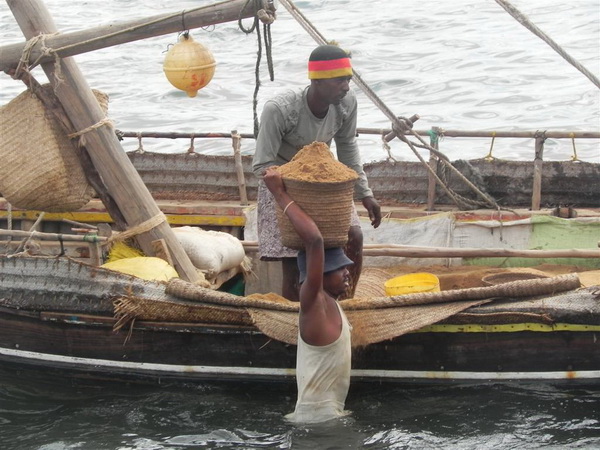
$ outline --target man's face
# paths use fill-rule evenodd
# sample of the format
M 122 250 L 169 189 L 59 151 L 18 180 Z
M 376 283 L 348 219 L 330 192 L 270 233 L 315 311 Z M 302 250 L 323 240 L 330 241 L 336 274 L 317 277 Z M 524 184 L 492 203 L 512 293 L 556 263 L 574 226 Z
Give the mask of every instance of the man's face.
M 350 273 L 347 265 L 338 269 L 328 272 L 324 274 L 323 282 L 323 286 L 326 291 L 335 298 L 339 297 L 347 291 L 350 285 Z
M 335 105 L 339 104 L 346 95 L 349 90 L 349 83 L 353 77 L 350 76 L 317 80 L 318 95 L 326 103 Z

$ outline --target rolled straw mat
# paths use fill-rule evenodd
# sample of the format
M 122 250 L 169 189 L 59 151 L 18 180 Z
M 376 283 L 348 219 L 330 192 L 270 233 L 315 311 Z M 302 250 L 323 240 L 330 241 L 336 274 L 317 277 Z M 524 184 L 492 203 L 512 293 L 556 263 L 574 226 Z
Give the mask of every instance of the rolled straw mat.
M 422 293 L 393 297 L 386 297 L 367 300 L 357 299 L 345 300 L 340 302 L 352 326 L 352 347 L 358 347 L 390 339 L 411 332 L 440 321 L 471 307 L 490 302 L 495 297 L 526 297 L 538 295 L 549 295 L 578 288 L 580 284 L 577 274 L 569 274 L 540 280 L 518 281 L 490 287 L 463 289 L 430 293 Z M 297 313 L 274 311 L 251 308 L 249 313 L 256 326 L 269 337 L 291 344 L 297 344 Z
M 340 303 L 353 327 L 351 344 L 356 347 L 390 339 L 440 321 L 473 306 L 489 302 L 494 298 L 514 298 L 553 294 L 578 288 L 580 284 L 577 274 L 568 274 L 540 280 L 510 282 L 495 286 L 370 299 L 366 300 L 358 299 L 345 300 Z M 297 344 L 298 324 L 298 303 L 288 301 L 280 297 L 275 301 L 269 299 L 269 295 L 241 297 L 200 287 L 179 279 L 172 279 L 167 283 L 166 293 L 185 299 L 185 302 L 161 301 L 131 297 L 119 298 L 115 303 L 115 311 L 120 323 L 133 319 L 158 320 L 181 322 L 225 323 L 246 325 L 253 324 L 266 335 L 274 339 L 291 344 Z
M 134 319 L 167 322 L 177 322 L 243 325 L 251 326 L 252 322 L 248 313 L 244 308 L 240 308 L 197 303 L 193 304 L 129 296 L 117 297 L 113 302 L 116 322 L 113 329 L 118 330 Z
M 76 141 L 71 141 L 66 135 L 56 118 L 31 91 L 27 90 L 5 105 L 0 108 L 0 128 L 2 132 L 0 143 L 0 193 L 14 206 L 18 208 L 52 212 L 74 211 L 86 204 L 94 196 L 94 191 L 88 183 L 77 152 Z M 106 114 L 108 97 L 99 91 L 93 91 Z M 52 87 L 48 84 L 41 87 L 51 94 Z

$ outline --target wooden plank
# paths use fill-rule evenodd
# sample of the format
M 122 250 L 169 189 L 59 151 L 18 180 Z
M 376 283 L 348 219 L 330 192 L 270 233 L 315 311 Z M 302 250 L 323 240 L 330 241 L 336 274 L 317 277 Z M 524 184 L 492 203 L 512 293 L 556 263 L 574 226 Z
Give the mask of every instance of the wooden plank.
M 60 57 L 67 57 L 104 48 L 160 35 L 223 23 L 254 16 L 254 8 L 244 8 L 247 0 L 231 0 L 188 10 L 180 11 L 131 21 L 92 28 L 86 30 L 46 37 L 45 45 L 49 48 L 54 49 Z M 0 70 L 7 71 L 16 68 L 26 43 L 20 43 L 0 47 Z M 43 55 L 41 50 L 43 46 L 38 43 L 31 51 L 31 61 L 39 59 L 43 64 L 54 59 L 51 54 Z M 274 5 L 263 0 L 262 8 L 275 11 Z
M 104 181 L 110 194 L 123 213 L 128 224 L 132 228 L 146 223 L 154 223 L 152 228 L 135 236 L 145 254 L 152 255 L 152 240 L 164 238 L 173 256 L 175 267 L 181 278 L 194 282 L 198 277 L 196 270 L 166 221 L 155 223 L 151 222 L 162 214 L 137 172 L 125 154 L 112 128 L 108 126 L 100 126 L 85 134 L 85 144 L 94 166 Z M 54 88 L 55 93 L 76 130 L 82 131 L 101 124 L 106 118 L 90 88 L 74 60 L 68 58 L 41 65 Z M 24 34 L 29 39 L 39 34 L 51 34 L 58 31 L 45 5 L 39 0 L 8 0 L 8 4 Z
M 535 149 L 534 170 L 533 175 L 532 198 L 531 209 L 535 211 L 539 210 L 541 205 L 542 176 L 543 164 L 543 156 L 545 137 L 543 136 L 537 136 L 535 140 Z
M 244 216 L 214 215 L 192 214 L 166 214 L 167 223 L 173 225 L 208 226 L 213 226 L 217 227 L 221 226 L 244 227 L 246 222 Z M 111 217 L 108 213 L 100 212 L 72 212 L 70 213 L 47 213 L 44 218 L 44 221 L 62 221 L 65 217 L 79 222 L 90 223 L 97 223 L 101 222 L 112 223 L 113 221 Z M 13 220 L 34 220 L 40 213 L 35 211 L 13 211 L 11 213 Z M 7 211 L 0 210 L 0 219 L 6 219 L 9 215 Z
M 241 139 L 236 129 L 232 133 L 232 143 L 234 154 L 235 166 L 238 183 L 239 190 L 240 194 L 240 199 L 241 205 L 245 206 L 249 204 L 248 199 L 246 188 L 246 182 L 245 178 L 241 152 L 240 145 Z
M 517 257 L 540 258 L 600 258 L 600 250 L 592 249 L 563 249 L 541 250 L 490 248 L 462 248 L 440 247 L 428 247 L 408 246 L 393 244 L 364 244 L 362 253 L 366 256 L 393 256 L 418 258 L 491 257 Z M 258 252 L 258 243 L 255 241 L 241 241 L 246 252 Z
M 32 232 L 17 230 L 4 230 L 0 229 L 0 236 L 9 236 L 23 238 L 30 238 L 38 240 L 62 241 L 77 241 L 89 243 L 105 242 L 108 238 L 95 235 L 96 234 L 84 235 L 65 234 L 53 233 L 47 233 L 34 231 Z
M 168 263 L 169 265 L 173 266 L 173 261 L 165 242 L 163 239 L 160 239 L 152 242 L 154 248 L 155 256 L 162 259 Z
M 428 172 L 428 180 L 427 203 L 427 211 L 432 211 L 435 209 L 436 193 L 436 187 L 437 185 L 435 176 L 432 174 L 437 173 L 438 165 L 438 161 L 436 157 L 432 154 L 430 154 L 429 163 L 432 172 Z M 430 138 L 430 145 L 439 151 L 439 139 L 438 135 L 443 131 L 434 127 L 435 134 L 432 134 Z

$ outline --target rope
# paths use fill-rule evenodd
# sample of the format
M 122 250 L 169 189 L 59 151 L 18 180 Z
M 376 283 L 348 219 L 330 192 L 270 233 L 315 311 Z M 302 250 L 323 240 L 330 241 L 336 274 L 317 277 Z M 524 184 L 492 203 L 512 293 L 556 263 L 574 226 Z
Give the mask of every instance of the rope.
M 113 123 L 109 118 L 105 117 L 105 118 L 94 124 L 82 130 L 73 133 L 67 134 L 68 139 L 73 139 L 79 137 L 78 143 L 79 147 L 83 148 L 87 146 L 87 143 L 84 135 L 91 131 L 99 128 L 105 125 L 112 127 Z
M 142 154 L 145 153 L 144 146 L 143 148 L 142 136 L 141 132 L 138 132 L 137 135 L 138 143 L 138 147 L 135 152 L 136 153 Z
M 429 135 L 430 139 L 430 145 L 434 147 L 439 144 L 440 133 L 434 129 L 430 129 L 432 130 L 428 130 L 427 133 Z
M 162 212 L 145 221 L 138 225 L 123 232 L 117 233 L 110 237 L 103 245 L 109 245 L 114 242 L 118 242 L 123 241 L 131 237 L 147 232 L 161 224 L 167 220 L 165 215 Z
M 499 205 L 490 197 L 486 194 L 482 192 L 465 178 L 457 169 L 452 166 L 447 156 L 427 143 L 416 131 L 412 131 L 412 134 L 421 144 L 414 144 L 405 137 L 406 124 L 404 120 L 393 113 L 363 80 L 357 71 L 353 68 L 353 80 L 359 87 L 370 99 L 392 122 L 392 128 L 399 140 L 405 142 L 429 172 L 457 205 L 460 205 L 458 196 L 448 188 L 419 153 L 416 149 L 415 145 L 425 148 L 434 155 L 445 165 L 456 174 L 459 178 L 479 195 L 491 207 L 495 209 L 500 209 Z M 316 42 L 322 45 L 330 43 L 324 37 L 297 8 L 291 0 L 279 0 L 283 5 Z
M 496 159 L 492 154 L 493 150 L 493 148 L 496 136 L 496 132 L 494 130 L 492 133 L 492 138 L 489 151 L 487 156 L 484 157 L 485 160 L 489 162 L 490 162 Z
M 259 20 L 263 22 L 264 40 L 268 69 L 271 81 L 274 81 L 274 73 L 272 55 L 272 42 L 270 26 L 274 19 L 273 15 L 261 8 L 261 0 L 247 0 L 240 12 L 238 23 L 240 30 L 247 34 L 251 34 L 255 29 L 257 33 L 257 57 L 255 69 L 255 87 L 253 95 L 253 109 L 254 137 L 258 136 L 259 125 L 257 109 L 258 101 L 258 95 L 261 83 L 260 78 L 260 65 L 262 57 L 262 38 L 259 24 Z M 255 15 L 251 26 L 247 28 L 243 25 L 242 20 L 243 13 L 252 2 L 255 11 Z
M 101 127 L 102 126 L 107 125 L 112 126 L 113 122 L 109 119 L 108 118 L 104 118 L 98 122 L 82 130 L 72 133 L 68 134 L 67 137 L 71 139 L 82 136 L 87 133 Z
M 193 132 L 190 141 L 190 146 L 187 151 L 187 153 L 194 154 L 195 152 L 195 148 L 194 144 L 195 138 L 195 134 L 194 136 Z
M 65 81 L 62 77 L 62 69 L 60 63 L 60 58 L 55 50 L 47 46 L 45 42 L 46 38 L 58 35 L 59 31 L 53 33 L 36 35 L 27 41 L 23 49 L 21 57 L 13 75 L 11 75 L 13 79 L 21 79 L 24 74 L 31 74 L 31 69 L 36 66 L 43 57 L 53 55 L 55 60 L 54 63 L 54 77 L 57 85 Z M 30 63 L 32 49 L 41 41 L 40 56 L 32 63 Z
M 8 230 L 12 230 L 13 223 L 12 204 L 9 202 L 7 202 L 7 228 Z
M 13 226 L 13 223 L 12 204 L 9 202 L 6 203 L 7 215 L 7 230 L 12 230 Z M 10 244 L 12 241 L 12 236 L 8 236 L 5 245 L 5 251 L 8 251 Z
M 553 40 L 528 19 L 527 17 L 516 8 L 507 0 L 494 0 L 502 7 L 513 17 L 520 23 L 544 41 L 562 57 L 583 74 L 598 87 L 600 88 L 600 80 L 576 60 L 567 53 Z
M 21 252 L 21 249 L 25 248 L 28 244 L 33 238 L 35 234 L 36 229 L 45 216 L 45 212 L 41 212 L 36 220 L 30 229 L 31 235 L 27 238 L 22 240 L 22 241 L 17 247 L 12 255 L 8 255 L 9 259 L 11 257 L 18 256 L 22 254 L 27 254 L 26 251 Z
M 574 133 L 570 133 L 571 141 L 572 139 L 573 154 L 571 158 L 571 160 L 575 162 L 576 160 L 577 162 L 582 161 L 578 158 L 575 143 L 575 137 Z

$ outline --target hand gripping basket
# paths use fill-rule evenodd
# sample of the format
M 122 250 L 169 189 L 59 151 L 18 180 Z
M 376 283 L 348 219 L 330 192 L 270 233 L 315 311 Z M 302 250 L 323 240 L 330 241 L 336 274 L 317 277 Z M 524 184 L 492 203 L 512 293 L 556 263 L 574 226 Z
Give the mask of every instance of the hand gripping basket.
M 0 128 L 2 135 L 0 142 L 0 194 L 15 207 L 25 209 L 53 212 L 74 211 L 85 205 L 94 195 L 94 191 L 89 184 L 80 163 L 76 142 L 69 139 L 54 116 L 31 91 L 27 90 L 0 108 Z M 107 111 L 108 96 L 100 92 L 93 91 L 104 111 Z M 44 85 L 42 89 L 52 89 L 51 85 Z

